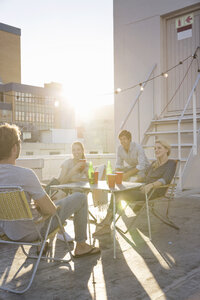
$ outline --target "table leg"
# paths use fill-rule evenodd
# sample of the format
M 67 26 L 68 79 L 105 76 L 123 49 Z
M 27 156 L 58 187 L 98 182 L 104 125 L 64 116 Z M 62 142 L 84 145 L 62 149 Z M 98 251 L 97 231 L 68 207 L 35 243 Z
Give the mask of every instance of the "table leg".
M 115 193 L 112 192 L 113 198 L 113 230 L 114 228 L 113 233 L 113 258 L 116 259 L 116 204 Z

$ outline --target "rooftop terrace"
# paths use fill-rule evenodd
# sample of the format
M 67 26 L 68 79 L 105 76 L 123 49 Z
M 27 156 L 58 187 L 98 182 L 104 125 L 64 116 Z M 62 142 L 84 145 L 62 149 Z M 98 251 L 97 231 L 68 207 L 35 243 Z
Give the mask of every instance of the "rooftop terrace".
M 170 216 L 176 223 L 180 227 L 179 231 L 167 226 L 155 217 L 151 217 L 152 225 L 152 242 L 148 238 L 148 230 L 145 212 L 138 220 L 135 227 L 125 236 L 121 234 L 117 233 L 117 256 L 116 260 L 113 259 L 112 236 L 108 235 L 99 241 L 100 246 L 102 250 L 101 255 L 82 258 L 77 259 L 69 264 L 50 263 L 41 262 L 32 286 L 28 292 L 21 296 L 16 295 L 0 291 L 0 299 L 42 299 L 77 299 L 81 300 L 96 299 L 102 300 L 107 299 L 112 300 L 121 299 L 125 300 L 134 299 L 182 299 L 186 299 L 195 300 L 200 299 L 200 289 L 199 285 L 200 277 L 200 256 L 199 252 L 200 246 L 199 216 L 200 208 L 200 199 L 199 194 L 186 196 L 182 195 L 173 202 L 170 209 Z M 15 285 L 28 278 L 32 265 L 29 261 L 24 261 L 21 250 L 16 248 L 12 250 L 7 246 L 1 244 L 1 257 L 0 272 L 1 280 L 9 282 L 12 276 L 16 273 Z M 60 240 L 53 244 L 53 250 L 64 256 L 66 252 L 64 245 Z M 128 211 L 128 216 L 121 221 L 121 226 L 125 226 L 134 217 L 132 213 Z M 67 227 L 69 233 L 73 234 L 73 230 L 72 221 L 69 221 Z M 16 274 L 20 261 L 25 263 L 20 272 Z M 163 209 L 162 204 L 158 204 L 160 209 Z M 91 230 L 95 230 L 94 224 Z

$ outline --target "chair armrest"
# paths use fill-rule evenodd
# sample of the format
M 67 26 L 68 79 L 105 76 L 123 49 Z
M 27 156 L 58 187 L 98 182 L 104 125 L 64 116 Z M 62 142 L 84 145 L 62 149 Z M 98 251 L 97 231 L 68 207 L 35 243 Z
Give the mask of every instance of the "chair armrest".
M 178 184 L 166 184 L 168 185 L 163 185 L 156 187 L 153 188 L 153 190 L 158 190 L 156 189 L 165 188 L 174 187 Z
M 43 215 L 45 216 L 40 216 L 40 217 L 34 220 L 35 225 L 36 224 L 39 224 L 44 222 L 51 216 L 49 215 Z

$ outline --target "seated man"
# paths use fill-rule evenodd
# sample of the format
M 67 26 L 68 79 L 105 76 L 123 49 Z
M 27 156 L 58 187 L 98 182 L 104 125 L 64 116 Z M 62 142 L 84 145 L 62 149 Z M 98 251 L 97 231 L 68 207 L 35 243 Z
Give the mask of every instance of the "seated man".
M 52 201 L 43 189 L 35 173 L 30 169 L 20 167 L 16 166 L 16 160 L 19 156 L 21 143 L 20 138 L 20 131 L 18 127 L 14 125 L 5 124 L 0 126 L 0 185 L 5 186 L 21 186 L 25 192 L 31 208 L 33 216 L 36 217 L 43 215 L 53 215 L 56 211 L 56 206 L 60 207 L 58 214 L 62 223 L 74 213 L 74 219 L 75 237 L 76 245 L 74 253 L 75 257 L 80 257 L 89 254 L 95 254 L 100 252 L 100 249 L 89 245 L 85 242 L 87 238 L 87 215 L 88 211 L 87 204 L 87 199 L 84 193 L 75 193 L 56 202 L 56 205 Z M 39 234 L 34 230 L 32 222 L 26 221 L 16 221 L 15 223 L 2 221 L 0 224 L 0 231 L 2 231 L 11 239 L 16 241 L 20 240 L 29 242 L 37 239 Z M 46 230 L 47 221 L 37 225 L 43 237 Z M 58 225 L 56 218 L 54 218 L 50 230 L 51 233 Z
M 122 171 L 124 172 L 123 177 L 123 181 L 127 181 L 133 176 L 138 175 L 139 177 L 143 177 L 144 175 L 144 170 L 148 167 L 149 163 L 147 158 L 141 145 L 137 144 L 136 143 L 131 141 L 132 137 L 130 132 L 126 130 L 124 130 L 119 133 L 119 139 L 121 144 L 118 148 L 117 152 L 116 167 L 116 171 Z M 128 167 L 124 167 L 124 162 L 128 163 Z

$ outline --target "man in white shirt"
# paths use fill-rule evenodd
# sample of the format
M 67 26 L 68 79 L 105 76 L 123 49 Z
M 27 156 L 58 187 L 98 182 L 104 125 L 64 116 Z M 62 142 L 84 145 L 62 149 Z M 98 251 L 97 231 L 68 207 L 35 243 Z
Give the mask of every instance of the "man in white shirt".
M 123 177 L 123 181 L 127 181 L 133 176 L 137 175 L 140 177 L 144 177 L 144 173 L 145 169 L 149 166 L 149 163 L 144 151 L 144 150 L 141 145 L 134 142 L 132 142 L 132 137 L 130 132 L 126 130 L 124 130 L 119 133 L 119 139 L 121 144 L 118 148 L 117 152 L 116 169 L 118 171 L 122 171 L 124 172 Z M 127 166 L 125 167 L 123 162 L 127 162 Z

